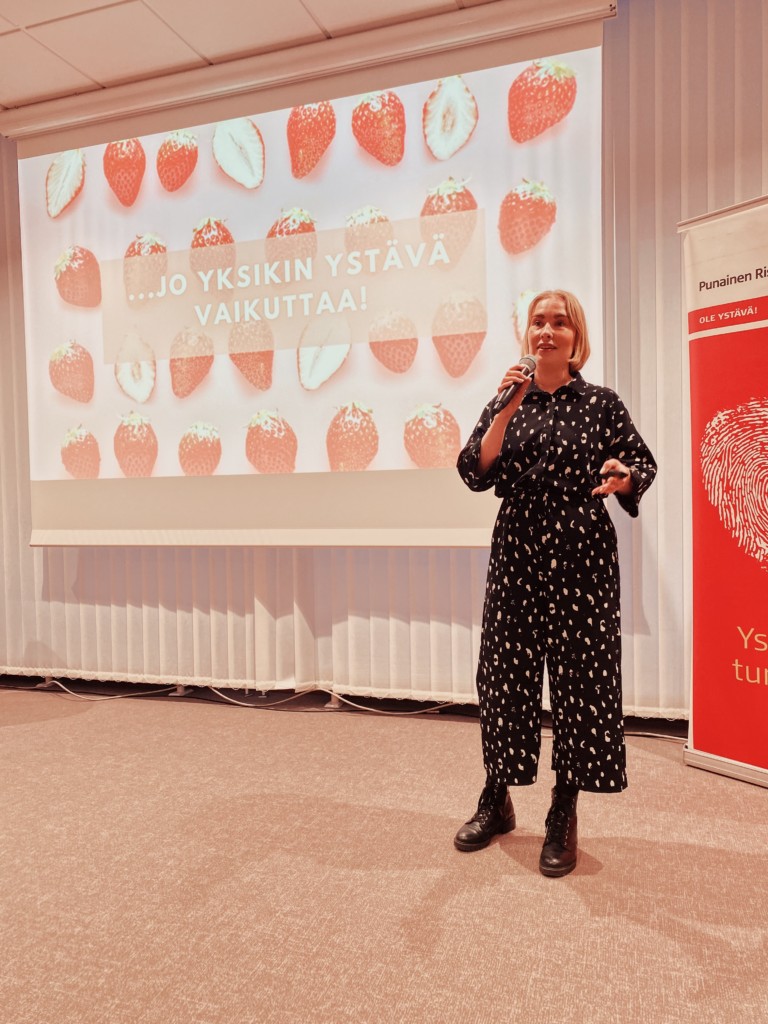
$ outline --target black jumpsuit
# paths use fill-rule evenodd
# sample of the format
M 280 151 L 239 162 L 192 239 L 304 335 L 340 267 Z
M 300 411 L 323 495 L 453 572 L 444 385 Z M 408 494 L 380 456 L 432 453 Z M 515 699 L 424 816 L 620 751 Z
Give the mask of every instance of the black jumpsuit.
M 629 468 L 634 482 L 632 495 L 616 497 L 631 517 L 638 514 L 637 502 L 656 476 L 656 464 L 618 395 L 608 388 L 591 385 L 577 373 L 552 395 L 531 383 L 522 404 L 508 424 L 498 458 L 484 475 L 478 468 L 481 441 L 492 420 L 490 401 L 459 457 L 457 467 L 467 486 L 478 491 L 493 487 L 502 500 L 493 533 L 487 580 L 477 678 L 484 763 L 489 779 L 511 785 L 532 784 L 536 779 L 540 749 L 543 666 L 546 661 L 553 721 L 552 770 L 582 790 L 615 793 L 627 787 L 621 692 L 620 590 L 616 534 L 603 498 L 590 493 L 601 481 L 598 473 L 606 459 L 617 458 Z

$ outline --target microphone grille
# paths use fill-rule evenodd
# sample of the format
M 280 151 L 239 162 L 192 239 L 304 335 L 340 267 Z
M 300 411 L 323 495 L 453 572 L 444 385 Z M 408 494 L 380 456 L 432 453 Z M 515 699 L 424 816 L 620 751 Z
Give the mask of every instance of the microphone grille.
M 525 367 L 529 369 L 531 374 L 533 374 L 535 370 L 537 361 L 537 357 L 532 354 L 527 354 L 522 356 L 520 360 L 520 364 Z

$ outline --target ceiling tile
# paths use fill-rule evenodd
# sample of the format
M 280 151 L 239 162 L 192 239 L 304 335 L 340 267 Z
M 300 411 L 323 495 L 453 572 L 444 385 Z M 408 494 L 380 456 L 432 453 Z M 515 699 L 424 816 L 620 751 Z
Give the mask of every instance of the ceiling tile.
M 81 71 L 103 85 L 111 85 L 143 79 L 154 74 L 158 75 L 205 65 L 205 61 L 158 17 L 141 2 L 131 2 L 123 5 L 93 11 L 29 29 L 29 33 Z
M 322 30 L 309 14 L 301 0 L 270 0 L 265 4 L 249 0 L 146 0 L 147 5 L 155 11 L 198 52 L 212 61 L 220 61 L 326 39 Z
M 458 7 L 456 0 L 389 0 L 385 3 L 381 3 L 377 0 L 363 0 L 363 2 L 351 3 L 347 0 L 305 0 L 306 7 L 321 25 L 334 36 L 349 34 L 371 28 L 379 27 L 443 13 L 456 11 Z
M 17 31 L 0 37 L 0 103 L 7 107 L 14 107 L 54 98 L 61 95 L 66 95 L 89 91 L 98 87 L 93 81 L 80 73 L 25 33 Z
M 24 27 L 48 21 L 64 18 L 70 15 L 110 5 L 115 0 L 0 0 L 0 16 L 4 17 L 17 26 Z

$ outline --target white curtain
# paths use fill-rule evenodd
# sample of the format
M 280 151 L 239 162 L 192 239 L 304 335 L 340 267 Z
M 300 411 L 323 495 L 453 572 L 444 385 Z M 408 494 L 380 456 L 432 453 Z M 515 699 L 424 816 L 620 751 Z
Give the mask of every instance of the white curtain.
M 30 532 L 24 354 L 14 145 L 0 145 L 3 249 L 0 271 L 0 425 L 0 506 L 4 599 L 0 617 L 0 669 L 6 673 L 261 689 L 327 687 L 342 693 L 472 702 L 487 551 L 427 549 L 29 549 Z M 687 354 L 682 313 L 679 220 L 768 192 L 767 63 L 768 14 L 763 0 L 619 0 L 619 16 L 605 25 L 604 62 L 604 209 L 607 381 L 618 389 L 659 461 L 660 473 L 635 522 L 617 516 L 623 571 L 625 711 L 672 717 L 688 714 L 690 590 L 689 565 Z
M 660 472 L 640 511 L 641 529 L 622 529 L 625 633 L 625 691 L 628 705 L 666 713 L 689 706 L 691 597 L 688 348 L 682 301 L 682 254 L 676 224 L 681 220 L 768 193 L 768 4 L 763 0 L 619 0 L 619 17 L 604 24 L 604 198 L 606 348 L 609 358 L 608 377 L 626 401 L 659 462 Z

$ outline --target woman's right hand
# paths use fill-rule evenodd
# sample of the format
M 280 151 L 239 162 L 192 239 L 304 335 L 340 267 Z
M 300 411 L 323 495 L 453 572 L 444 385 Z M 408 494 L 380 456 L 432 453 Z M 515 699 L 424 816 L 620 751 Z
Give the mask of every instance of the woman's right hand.
M 508 369 L 501 383 L 498 388 L 499 393 L 516 383 L 524 385 L 523 391 L 529 386 L 530 382 L 533 378 L 530 374 L 524 372 L 524 368 L 522 364 L 515 364 Z
M 503 408 L 494 415 L 488 428 L 481 441 L 480 456 L 478 465 L 480 473 L 485 473 L 499 455 L 507 425 L 522 403 L 525 394 L 533 378 L 525 373 L 521 364 L 514 364 L 507 371 L 498 389 L 499 394 L 513 384 L 520 384 L 515 393 Z
M 528 367 L 521 364 L 514 364 L 507 371 L 498 389 L 499 396 L 511 386 L 517 386 L 513 395 L 499 411 L 495 413 L 495 417 L 501 416 L 503 422 L 507 422 L 518 409 L 533 378 Z

